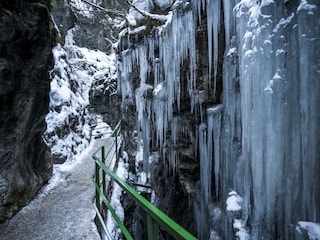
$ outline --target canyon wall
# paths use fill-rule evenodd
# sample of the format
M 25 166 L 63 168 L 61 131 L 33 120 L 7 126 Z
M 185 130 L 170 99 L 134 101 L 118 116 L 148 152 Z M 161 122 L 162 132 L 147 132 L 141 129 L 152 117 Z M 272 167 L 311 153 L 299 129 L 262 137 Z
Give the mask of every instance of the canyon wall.
M 51 52 L 52 42 L 50 26 L 52 27 L 48 2 L 44 0 L 36 1 L 1 1 L 0 6 L 0 99 L 0 215 L 0 222 L 9 217 L 27 203 L 50 177 L 52 169 L 51 161 L 47 151 L 47 147 L 42 139 L 42 135 L 46 128 L 45 117 L 48 112 L 50 83 L 48 72 L 52 65 L 52 56 Z

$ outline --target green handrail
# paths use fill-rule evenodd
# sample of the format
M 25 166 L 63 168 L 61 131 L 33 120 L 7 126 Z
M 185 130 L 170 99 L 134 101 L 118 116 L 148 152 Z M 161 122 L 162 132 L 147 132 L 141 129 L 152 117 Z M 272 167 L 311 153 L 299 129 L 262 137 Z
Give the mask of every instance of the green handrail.
M 101 190 L 99 185 L 93 180 L 94 184 L 96 188 L 96 189 L 101 197 L 107 208 L 108 208 L 112 215 L 122 232 L 125 237 L 129 240 L 133 240 L 133 238 L 118 216 L 115 211 L 112 207 L 110 203 L 104 195 Z
M 106 217 L 106 213 L 105 208 L 110 209 L 111 214 L 115 213 L 108 201 L 106 197 L 107 187 L 106 175 L 101 169 L 97 163 L 95 165 L 95 173 L 92 178 L 92 180 L 95 186 L 95 194 L 92 200 L 94 204 L 94 208 L 97 214 L 95 220 L 99 233 L 102 234 L 102 228 L 107 235 L 112 236 L 108 231 L 107 233 L 107 228 L 104 221 Z M 113 148 L 118 149 L 118 142 L 120 134 L 121 121 L 120 120 L 115 128 L 105 140 L 104 138 L 104 144 L 100 147 L 94 152 L 93 156 L 95 156 L 101 152 L 101 159 L 104 164 L 106 164 L 106 160 L 109 167 L 110 167 L 111 161 L 118 152 L 113 150 Z M 113 216 L 115 219 L 119 227 L 121 228 L 121 220 L 118 218 Z M 126 230 L 122 228 L 122 231 L 127 238 L 128 239 L 134 239 L 126 234 Z
M 93 179 L 96 189 L 96 200 L 98 195 L 101 197 L 104 203 L 111 213 L 126 239 L 133 239 L 129 232 L 118 217 L 105 196 L 103 192 L 100 188 L 99 177 L 97 174 L 98 171 L 102 170 L 103 174 L 107 173 L 124 191 L 128 193 L 131 197 L 147 214 L 147 219 L 148 239 L 159 239 L 159 226 L 164 230 L 168 232 L 173 238 L 182 240 L 184 239 L 191 240 L 198 239 L 190 233 L 165 214 L 132 188 L 132 187 L 115 174 L 105 163 L 103 154 L 101 159 L 96 155 L 98 151 L 92 156 L 95 162 L 96 168 L 96 176 L 94 180 Z M 120 134 L 120 127 L 121 121 L 117 126 L 114 131 L 116 134 Z M 116 143 L 118 141 L 117 136 L 115 138 Z M 117 148 L 116 146 L 116 151 L 118 151 Z

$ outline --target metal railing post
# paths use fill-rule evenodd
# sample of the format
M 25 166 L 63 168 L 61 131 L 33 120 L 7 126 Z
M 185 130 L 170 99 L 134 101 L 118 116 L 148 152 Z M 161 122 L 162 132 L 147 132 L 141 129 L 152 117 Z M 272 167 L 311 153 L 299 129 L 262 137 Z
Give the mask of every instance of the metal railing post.
M 95 191 L 95 201 L 96 207 L 100 214 L 101 210 L 101 204 L 99 191 L 97 188 Z M 101 186 L 99 185 L 100 179 L 99 175 L 100 167 L 99 165 L 96 161 L 95 166 L 95 181 L 98 186 Z M 96 219 L 97 225 L 96 223 L 98 231 L 101 232 L 101 225 L 99 221 L 99 220 Z
M 115 133 L 116 134 L 115 139 L 115 140 L 116 146 L 115 144 L 116 150 L 115 148 L 116 154 L 116 160 L 118 160 L 118 128 Z
M 159 226 L 157 224 L 147 212 L 147 225 L 148 239 L 151 240 L 159 240 Z
M 103 191 L 102 191 L 106 196 L 106 175 L 104 171 L 102 171 L 102 187 Z M 101 158 L 104 165 L 105 163 L 105 148 L 103 145 L 101 148 Z
M 109 211 L 124 235 L 124 238 L 128 240 L 134 240 L 130 233 L 121 220 L 107 198 L 106 187 L 106 174 L 108 174 L 108 179 L 117 183 L 128 196 L 132 198 L 137 205 L 142 208 L 146 214 L 147 220 L 146 224 L 148 239 L 151 240 L 160 240 L 160 228 L 165 231 L 175 239 L 180 240 L 194 240 L 198 239 L 174 221 L 140 194 L 126 182 L 116 175 L 114 171 L 110 169 L 110 166 L 106 166 L 105 162 L 110 158 L 113 159 L 116 155 L 116 161 L 118 161 L 119 154 L 118 149 L 120 137 L 121 121 L 120 121 L 115 129 L 108 139 L 109 144 L 107 144 L 98 149 L 92 156 L 95 162 L 95 175 L 92 179 L 96 189 L 95 194 L 96 207 L 95 208 L 98 216 L 99 224 L 97 224 L 98 231 L 101 233 L 102 227 L 107 235 L 107 228 L 104 221 L 105 217 L 100 214 L 101 212 L 105 213 Z M 97 156 L 98 152 L 102 159 Z M 102 182 L 99 181 L 102 176 Z M 102 175 L 100 178 L 100 170 Z
M 102 179 L 102 193 L 106 196 L 107 196 L 107 192 L 106 179 L 106 173 L 103 171 L 101 171 L 102 177 L 101 175 Z M 103 217 L 106 218 L 107 214 L 107 209 L 105 205 L 106 204 L 102 204 L 102 207 L 100 208 L 100 212 Z M 105 146 L 102 146 L 101 149 L 101 158 L 104 165 L 106 160 L 105 151 Z

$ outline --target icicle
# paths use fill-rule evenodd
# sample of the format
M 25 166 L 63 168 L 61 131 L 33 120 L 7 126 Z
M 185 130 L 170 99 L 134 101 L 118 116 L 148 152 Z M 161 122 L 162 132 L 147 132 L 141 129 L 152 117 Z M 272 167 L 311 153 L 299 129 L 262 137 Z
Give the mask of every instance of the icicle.
M 156 63 L 159 73 L 155 74 L 154 84 L 157 84 L 153 93 L 155 97 L 153 103 L 157 133 L 157 139 L 163 147 L 163 143 L 166 139 L 166 135 L 168 124 L 172 125 L 174 120 L 173 111 L 174 111 L 173 106 L 177 106 L 177 110 L 180 111 L 180 99 L 181 90 L 180 81 L 182 81 L 180 74 L 181 69 L 184 59 L 189 59 L 190 78 L 188 81 L 189 92 L 193 90 L 195 85 L 196 60 L 195 27 L 195 21 L 193 11 L 187 11 L 182 15 L 178 10 L 173 13 L 171 25 L 167 26 L 165 35 L 161 32 L 159 32 L 159 46 L 161 46 L 159 50 L 159 59 Z M 172 156 L 172 161 L 177 161 L 176 160 L 177 156 Z M 172 133 L 172 138 L 173 138 L 176 133 Z M 170 165 L 175 166 L 175 162 Z
M 208 3 L 207 10 L 207 23 L 208 41 L 208 51 L 209 77 L 209 88 L 211 88 L 211 84 L 212 66 L 212 45 L 213 25 L 213 10 L 214 12 L 213 5 L 213 1 L 207 0 L 207 5 Z
M 195 207 L 195 214 L 197 225 L 197 229 L 198 235 L 200 239 L 207 239 L 207 233 L 208 229 L 207 224 L 207 207 L 209 202 L 210 196 L 210 192 L 209 186 L 211 182 L 211 170 L 210 165 L 212 162 L 212 154 L 208 154 L 208 145 L 207 138 L 208 132 L 206 123 L 202 123 L 199 127 L 199 136 L 200 170 L 200 193 L 198 201 L 199 201 L 199 206 Z M 209 133 L 209 137 L 212 135 Z
M 223 5 L 224 13 L 223 11 L 224 16 L 224 20 L 225 38 L 225 42 L 227 47 L 228 47 L 230 42 L 231 36 L 231 29 L 233 29 L 233 20 L 232 16 L 234 3 L 234 0 L 223 0 Z
M 215 1 L 209 0 L 207 0 L 207 21 L 208 35 L 208 39 L 209 71 L 209 80 L 211 79 L 212 73 L 212 62 L 213 64 L 213 72 L 214 86 L 213 84 L 214 95 L 215 97 L 216 91 L 216 77 L 217 73 L 218 57 L 218 38 L 220 23 L 220 17 L 221 5 L 220 0 Z M 211 81 L 209 81 L 209 88 L 211 88 Z
M 219 185 L 220 157 L 220 153 L 221 149 L 220 146 L 221 124 L 222 105 L 217 105 L 217 106 L 210 108 L 207 110 L 208 118 L 208 132 L 213 132 L 213 136 L 208 137 L 208 154 L 213 153 L 214 153 L 214 164 L 215 184 L 215 189 L 217 200 L 218 198 L 219 189 Z M 210 184 L 210 189 L 211 187 L 211 182 Z M 214 147 L 213 151 L 212 147 Z
M 201 239 L 205 239 L 207 236 L 207 232 L 208 230 L 206 226 L 208 222 L 207 218 L 208 212 L 208 207 L 211 200 L 211 185 L 213 160 L 214 160 L 215 172 L 216 194 L 218 193 L 219 187 L 218 188 L 219 181 L 220 159 L 220 141 L 221 123 L 222 105 L 218 105 L 208 109 L 207 112 L 208 117 L 207 124 L 204 123 L 200 124 L 198 132 L 199 139 L 200 167 L 200 191 L 201 193 L 199 201 L 200 201 L 200 209 L 196 209 L 200 212 L 195 214 L 197 218 L 198 233 Z

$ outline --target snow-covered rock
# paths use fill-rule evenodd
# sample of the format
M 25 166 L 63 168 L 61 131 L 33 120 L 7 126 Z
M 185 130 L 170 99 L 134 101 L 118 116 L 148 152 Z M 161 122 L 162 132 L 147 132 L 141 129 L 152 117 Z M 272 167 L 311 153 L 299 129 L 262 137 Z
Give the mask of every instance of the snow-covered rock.
M 62 47 L 59 43 L 53 50 L 53 54 L 55 61 L 54 69 L 50 73 L 52 78 L 50 96 L 50 112 L 46 117 L 47 129 L 44 137 L 47 143 L 56 159 L 56 162 L 62 162 L 66 160 L 72 160 L 76 154 L 81 153 L 88 145 L 91 137 L 90 116 L 87 108 L 89 104 L 89 92 L 93 83 L 101 80 L 106 81 L 114 74 L 114 56 L 108 56 L 104 53 L 98 50 L 91 50 L 73 45 L 73 33 L 74 29 L 70 29 L 66 38 L 66 44 Z

